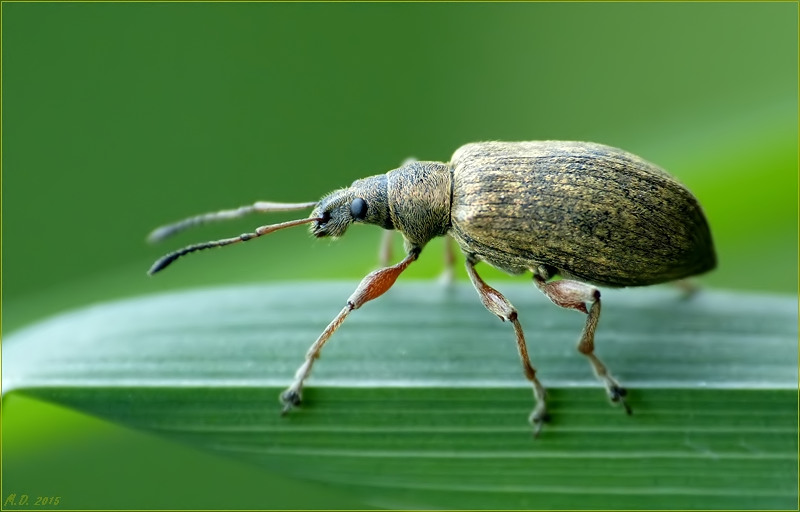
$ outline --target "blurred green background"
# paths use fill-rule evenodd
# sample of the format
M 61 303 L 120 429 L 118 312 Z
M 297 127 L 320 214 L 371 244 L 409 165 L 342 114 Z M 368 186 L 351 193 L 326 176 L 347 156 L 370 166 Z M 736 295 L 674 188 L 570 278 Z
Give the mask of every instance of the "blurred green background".
M 358 178 L 391 170 L 407 157 L 446 161 L 461 144 L 482 140 L 570 139 L 595 141 L 627 149 L 667 169 L 694 190 L 709 217 L 721 265 L 701 281 L 711 287 L 797 294 L 798 276 L 798 6 L 788 3 L 378 3 L 2 3 L 2 334 L 58 312 L 109 299 L 185 287 L 273 280 L 348 279 L 355 283 L 376 265 L 379 230 L 356 226 L 340 242 L 313 241 L 302 227 L 243 245 L 189 257 L 152 280 L 144 273 L 155 258 L 182 245 L 236 234 L 292 215 L 250 218 L 187 232 L 159 247 L 143 242 L 151 228 L 189 215 L 261 201 L 311 201 Z M 258 481 L 258 471 L 21 397 L 5 397 L 3 404 L 3 498 L 10 492 L 52 492 L 70 496 L 76 508 L 125 506 L 148 488 L 158 508 L 268 506 L 256 496 L 247 496 L 247 476 L 220 480 L 219 468 L 232 466 Z M 433 277 L 441 271 L 441 242 L 435 240 L 403 278 Z M 163 476 L 134 468 L 148 449 L 164 457 Z M 86 481 L 105 477 L 103 499 Z M 482 272 L 488 280 L 508 278 L 488 269 Z M 87 457 L 86 446 L 107 446 Z M 222 501 L 229 492 L 241 501 Z

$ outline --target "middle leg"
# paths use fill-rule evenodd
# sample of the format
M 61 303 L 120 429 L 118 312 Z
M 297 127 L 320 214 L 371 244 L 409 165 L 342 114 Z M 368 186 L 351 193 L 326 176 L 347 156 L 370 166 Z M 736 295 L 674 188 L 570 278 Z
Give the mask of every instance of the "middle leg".
M 519 355 L 526 378 L 531 382 L 536 403 L 533 411 L 529 417 L 529 421 L 534 427 L 534 436 L 538 436 L 544 422 L 549 419 L 546 409 L 546 391 L 536 376 L 536 371 L 530 362 L 525 339 L 518 317 L 516 309 L 503 295 L 493 288 L 487 285 L 477 273 L 474 267 L 477 261 L 473 255 L 466 255 L 466 270 L 485 307 L 504 321 L 509 320 L 514 327 Z

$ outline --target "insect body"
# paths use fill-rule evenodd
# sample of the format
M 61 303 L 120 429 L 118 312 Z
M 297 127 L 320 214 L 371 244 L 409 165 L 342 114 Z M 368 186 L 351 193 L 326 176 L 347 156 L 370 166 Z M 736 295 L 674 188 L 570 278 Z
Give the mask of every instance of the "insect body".
M 698 201 L 686 188 L 660 168 L 620 149 L 587 142 L 542 141 L 538 142 L 489 142 L 468 144 L 458 149 L 449 163 L 413 161 L 387 173 L 357 180 L 349 187 L 332 192 L 315 203 L 257 203 L 247 207 L 198 216 L 154 231 L 150 239 L 160 239 L 191 225 L 258 212 L 314 208 L 309 218 L 268 226 L 237 237 L 191 246 L 165 256 L 150 268 L 151 275 L 188 252 L 249 240 L 285 227 L 311 222 L 311 233 L 317 237 L 340 237 L 353 222 L 368 223 L 403 233 L 406 256 L 401 262 L 375 271 L 366 276 L 338 314 L 310 348 L 290 387 L 280 395 L 284 413 L 300 403 L 303 384 L 326 341 L 352 311 L 387 291 L 433 237 L 451 235 L 465 255 L 468 274 L 486 309 L 512 324 L 524 373 L 534 389 L 535 407 L 529 418 L 537 434 L 547 417 L 545 392 L 528 357 L 526 344 L 516 309 L 501 293 L 486 284 L 474 269 L 479 260 L 513 274 L 532 272 L 535 285 L 556 305 L 584 312 L 588 316 L 577 349 L 587 357 L 612 402 L 621 402 L 629 414 L 624 390 L 594 353 L 594 335 L 602 306 L 596 285 L 613 287 L 649 285 L 689 277 L 715 268 L 716 260 L 709 228 Z

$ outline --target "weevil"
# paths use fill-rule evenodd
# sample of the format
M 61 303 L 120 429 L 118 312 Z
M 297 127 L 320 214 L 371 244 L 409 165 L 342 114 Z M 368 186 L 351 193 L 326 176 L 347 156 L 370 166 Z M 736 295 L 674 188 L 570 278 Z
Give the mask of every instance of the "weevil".
M 188 227 L 211 221 L 234 218 L 255 212 L 289 211 L 313 208 L 310 217 L 262 227 L 236 237 L 192 245 L 162 257 L 148 270 L 152 275 L 187 253 L 247 241 L 281 229 L 308 223 L 314 237 L 341 237 L 352 223 L 369 223 L 403 234 L 406 256 L 398 263 L 367 274 L 339 312 L 310 347 L 291 384 L 280 396 L 283 415 L 301 403 L 303 385 L 324 345 L 351 312 L 386 292 L 434 237 L 451 236 L 465 256 L 467 273 L 485 308 L 513 326 L 524 375 L 533 387 L 534 408 L 529 418 L 536 436 L 548 417 L 545 391 L 528 356 L 525 338 L 515 307 L 498 291 L 485 283 L 475 269 L 480 260 L 511 274 L 532 273 L 534 285 L 557 306 L 576 310 L 588 315 L 576 348 L 586 357 L 612 402 L 621 403 L 628 414 L 632 411 L 625 400 L 626 392 L 594 352 L 594 337 L 601 311 L 599 286 L 614 287 L 642 286 L 677 280 L 707 272 L 717 265 L 709 226 L 699 202 L 688 189 L 662 169 L 626 151 L 597 143 L 564 141 L 469 143 L 457 149 L 449 163 L 430 161 L 408 161 L 390 172 L 356 180 L 348 187 L 333 191 L 315 203 L 258 203 L 248 206 L 196 216 L 155 230 L 149 238 L 157 241 Z

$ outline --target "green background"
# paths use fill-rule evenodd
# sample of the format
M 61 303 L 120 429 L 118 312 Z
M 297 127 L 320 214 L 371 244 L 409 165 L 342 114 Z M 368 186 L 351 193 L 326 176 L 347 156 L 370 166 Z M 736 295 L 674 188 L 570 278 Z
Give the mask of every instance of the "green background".
M 189 215 L 263 200 L 311 201 L 358 178 L 391 170 L 407 157 L 446 161 L 458 146 L 476 140 L 586 139 L 627 149 L 665 168 L 689 186 L 705 206 L 721 265 L 701 281 L 711 287 L 797 294 L 798 12 L 796 3 L 510 3 L 494 4 L 230 3 L 2 3 L 2 334 L 57 312 L 105 300 L 184 287 L 270 280 L 358 279 L 375 266 L 380 231 L 356 226 L 340 242 L 313 241 L 302 227 L 247 244 L 189 257 L 152 280 L 144 273 L 156 257 L 184 244 L 233 235 L 293 214 L 256 217 L 187 232 L 158 247 L 143 242 L 151 228 Z M 9 396 L 3 402 L 3 495 L 48 488 L 88 508 L 94 503 L 122 507 L 146 490 L 157 507 L 269 507 L 247 478 L 259 481 L 257 470 L 21 397 Z M 441 243 L 435 240 L 403 279 L 434 277 L 441 271 Z M 159 453 L 165 464 L 153 474 L 147 453 Z M 507 279 L 499 272 L 486 270 L 486 280 Z

